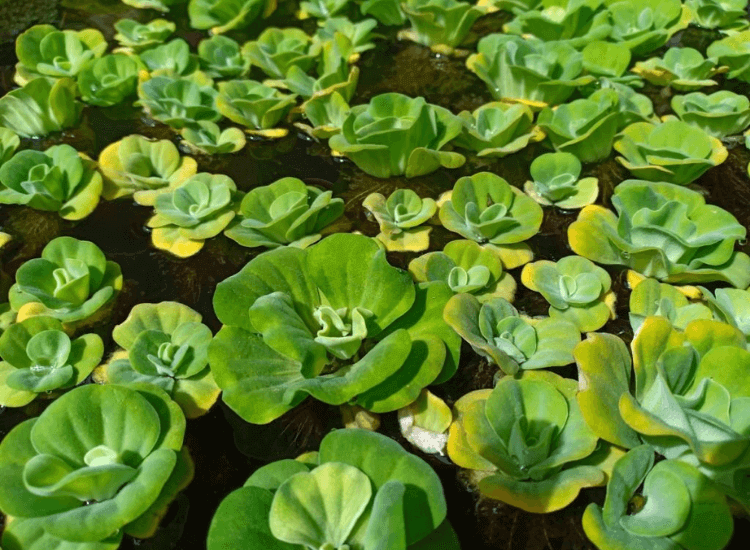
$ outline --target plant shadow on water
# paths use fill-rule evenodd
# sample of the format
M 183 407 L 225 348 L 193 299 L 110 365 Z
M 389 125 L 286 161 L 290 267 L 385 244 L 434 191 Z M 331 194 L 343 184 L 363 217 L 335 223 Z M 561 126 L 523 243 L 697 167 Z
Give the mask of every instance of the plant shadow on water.
M 123 290 L 108 318 L 91 328 L 104 339 L 107 352 L 114 351 L 111 329 L 126 318 L 131 308 L 138 303 L 177 300 L 198 311 L 214 333 L 222 326 L 213 312 L 212 299 L 216 284 L 238 271 L 260 251 L 243 248 L 222 235 L 210 240 L 198 254 L 183 261 L 153 248 L 145 224 L 152 211 L 127 200 L 102 201 L 92 215 L 77 224 L 60 219 L 57 215 L 14 206 L 0 207 L 0 227 L 16 237 L 2 252 L 1 291 L 6 293 L 18 267 L 26 260 L 37 257 L 46 243 L 60 234 L 93 241 L 122 268 L 125 279 Z M 250 426 L 220 402 L 204 417 L 189 421 L 185 441 L 195 463 L 195 479 L 170 508 L 154 538 L 145 540 L 126 539 L 120 548 L 177 549 L 204 549 L 208 524 L 219 502 L 262 464 L 316 449 L 326 432 L 342 425 L 337 409 L 309 399 L 299 407 L 266 426 Z M 373 237 L 379 226 L 367 216 L 360 203 L 372 191 L 386 195 L 400 187 L 409 187 L 423 197 L 436 197 L 451 188 L 457 178 L 485 170 L 495 172 L 519 188 L 529 176 L 528 165 L 544 148 L 535 144 L 503 159 L 481 159 L 471 156 L 465 166 L 408 180 L 404 178 L 376 179 L 361 172 L 350 162 L 330 157 L 328 147 L 292 133 L 277 141 L 250 141 L 240 153 L 218 157 L 197 157 L 199 170 L 228 174 L 243 192 L 290 175 L 330 190 L 345 200 L 345 216 L 332 230 L 357 230 Z M 572 505 L 556 513 L 535 515 L 480 496 L 462 471 L 441 457 L 425 455 L 409 445 L 400 435 L 395 412 L 382 416 L 381 431 L 426 460 L 441 476 L 449 505 L 448 515 L 466 550 L 513 549 L 591 549 L 579 521 L 588 502 L 604 502 L 604 488 L 585 490 Z M 492 100 L 483 83 L 465 68 L 463 59 L 435 55 L 428 48 L 395 40 L 395 32 L 360 59 L 361 77 L 353 104 L 363 103 L 381 92 L 396 91 L 458 111 L 474 109 Z M 32 23 L 49 22 L 68 28 L 95 26 L 111 39 L 113 22 L 120 17 L 144 18 L 148 15 L 113 0 L 76 2 L 78 9 L 49 9 L 55 2 L 25 2 L 19 13 L 32 14 L 22 20 L 0 9 L 0 14 L 16 26 L 0 31 L 3 84 L 8 88 L 14 65 L 12 39 Z M 168 127 L 146 119 L 138 108 L 86 109 L 79 128 L 23 144 L 39 150 L 60 142 L 69 143 L 95 159 L 106 145 L 134 133 L 162 139 L 175 139 Z M 745 174 L 750 155 L 744 147 L 734 146 L 726 162 L 705 174 L 691 187 L 703 193 L 709 201 L 733 213 L 745 227 L 750 227 L 750 182 Z M 496 370 L 464 343 L 461 366 L 453 380 L 433 390 L 450 405 L 469 391 L 491 387 Z M 529 241 L 537 259 L 557 260 L 572 253 L 568 245 L 567 229 L 578 213 L 547 207 L 540 232 Z M 617 301 L 618 318 L 601 328 L 630 342 L 632 334 L 627 316 L 629 293 L 622 268 L 609 268 Z M 610 207 L 613 188 L 629 175 L 612 157 L 600 163 L 585 166 L 582 175 L 599 177 L 601 193 L 597 203 Z M 530 315 L 546 315 L 547 305 L 542 296 L 519 285 L 514 306 Z M 45 405 L 41 400 L 24 410 L 4 410 L 0 416 L 0 436 L 26 417 L 39 414 Z M 669 45 L 690 45 L 704 52 L 714 34 L 691 28 L 675 37 Z M 469 41 L 500 29 L 507 16 L 495 13 L 479 20 Z M 265 25 L 298 25 L 286 1 Z M 431 250 L 438 250 L 458 236 L 436 225 L 431 234 Z M 656 88 L 646 87 L 659 115 L 668 110 L 669 97 Z M 187 29 L 185 10 L 176 17 L 182 35 L 194 46 L 202 35 Z M 736 519 L 734 543 L 738 548 L 750 529 L 748 518 Z M 390 253 L 388 260 L 404 270 L 416 253 Z M 574 365 L 554 371 L 570 378 L 578 376 Z M 747 85 L 733 82 L 727 88 L 747 94 Z M 245 33 L 230 33 L 242 41 L 259 30 L 252 28 Z M 520 268 L 510 272 L 519 282 Z M 715 89 L 725 89 L 722 78 Z M 746 241 L 740 249 L 750 252 Z M 4 6 L 23 4 L 5 1 Z

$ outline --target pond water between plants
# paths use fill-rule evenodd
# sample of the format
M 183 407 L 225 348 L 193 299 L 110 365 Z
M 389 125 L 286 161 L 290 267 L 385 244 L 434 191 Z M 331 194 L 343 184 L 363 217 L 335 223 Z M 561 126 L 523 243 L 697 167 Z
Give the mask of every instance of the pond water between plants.
M 137 303 L 176 300 L 197 310 L 214 333 L 221 328 L 211 303 L 216 284 L 236 272 L 259 252 L 242 247 L 222 235 L 208 241 L 201 252 L 183 261 L 153 248 L 145 224 L 152 211 L 128 200 L 109 202 L 102 200 L 93 215 L 76 224 L 61 219 L 57 214 L 4 205 L 0 207 L 0 227 L 15 238 L 2 252 L 0 291 L 6 294 L 20 264 L 39 255 L 45 244 L 61 234 L 92 241 L 122 268 L 125 282 L 111 318 L 93 327 L 105 342 L 107 353 L 116 348 L 110 333 Z M 195 463 L 195 480 L 175 500 L 154 539 L 125 539 L 121 548 L 204 549 L 209 522 L 220 501 L 262 464 L 317 449 L 327 431 L 342 426 L 339 410 L 308 398 L 306 403 L 266 426 L 248 425 L 220 401 L 206 416 L 189 421 L 185 442 Z M 482 160 L 472 156 L 461 169 L 442 169 L 424 177 L 379 179 L 364 174 L 349 161 L 333 158 L 324 142 L 319 144 L 293 131 L 282 140 L 251 140 L 240 153 L 213 157 L 197 156 L 200 171 L 228 174 L 243 192 L 290 175 L 333 192 L 346 202 L 345 216 L 336 223 L 335 231 L 359 231 L 373 237 L 379 232 L 377 223 L 367 217 L 360 203 L 370 192 L 387 194 L 398 188 L 413 188 L 420 196 L 436 198 L 460 177 L 486 170 L 494 172 L 520 188 L 528 178 L 528 165 L 543 149 L 537 143 L 503 159 Z M 605 488 L 585 490 L 572 505 L 555 514 L 535 515 L 477 495 L 460 470 L 447 460 L 422 454 L 401 437 L 394 412 L 382 416 L 382 431 L 427 461 L 442 477 L 448 503 L 448 517 L 466 550 L 594 548 L 582 532 L 581 515 L 589 502 L 603 503 Z M 364 103 L 379 93 L 395 91 L 458 111 L 472 110 L 492 100 L 483 82 L 465 68 L 463 60 L 434 54 L 428 48 L 396 40 L 394 31 L 360 59 L 361 76 L 353 104 Z M 14 34 L 42 20 L 63 28 L 97 27 L 111 41 L 114 21 L 123 17 L 147 20 L 145 13 L 118 2 L 74 2 L 80 10 L 40 1 L 24 12 L 7 12 L 11 3 L 17 11 L 21 3 L 7 2 L 0 14 L 24 25 L 2 34 L 2 94 L 12 88 Z M 106 145 L 135 133 L 161 139 L 173 139 L 172 130 L 145 117 L 139 108 L 86 108 L 80 125 L 74 129 L 23 145 L 40 150 L 64 141 L 95 159 Z M 750 153 L 736 142 L 727 161 L 709 171 L 690 187 L 703 192 L 708 202 L 728 210 L 744 225 L 750 228 L 750 182 L 746 173 Z M 459 371 L 451 381 L 432 390 L 450 405 L 468 391 L 491 387 L 496 368 L 478 357 L 465 343 Z M 557 260 L 571 253 L 566 232 L 578 212 L 545 208 L 542 229 L 529 243 L 537 259 Z M 624 281 L 625 269 L 610 268 L 619 316 L 601 329 L 630 342 L 633 335 L 627 317 L 629 291 Z M 613 187 L 630 176 L 614 159 L 614 154 L 604 162 L 584 166 L 583 176 L 599 177 L 601 194 L 597 203 L 609 207 Z M 718 35 L 690 27 L 653 55 L 662 55 L 668 46 L 692 46 L 703 52 Z M 545 315 L 548 307 L 542 296 L 519 285 L 514 306 L 530 315 Z M 26 417 L 38 415 L 46 404 L 42 399 L 22 410 L 4 410 L 0 416 L 0 438 Z M 483 17 L 474 27 L 469 45 L 482 36 L 499 30 L 508 17 L 499 14 Z M 264 26 L 310 26 L 294 19 L 290 2 L 284 2 Z M 642 91 L 652 99 L 657 114 L 668 112 L 670 96 L 649 85 Z M 177 10 L 178 34 L 194 46 L 204 35 L 188 28 L 184 11 Z M 441 227 L 434 227 L 430 250 L 438 250 L 458 236 Z M 750 532 L 750 522 L 746 517 L 736 519 L 733 547 L 739 548 Z M 389 253 L 388 262 L 404 270 L 417 253 Z M 748 94 L 748 85 L 721 79 L 717 88 Z M 576 378 L 575 366 L 554 370 L 565 377 Z M 234 37 L 241 41 L 258 34 L 253 28 Z M 741 251 L 750 252 L 750 245 L 742 242 Z M 510 273 L 519 281 L 520 268 Z

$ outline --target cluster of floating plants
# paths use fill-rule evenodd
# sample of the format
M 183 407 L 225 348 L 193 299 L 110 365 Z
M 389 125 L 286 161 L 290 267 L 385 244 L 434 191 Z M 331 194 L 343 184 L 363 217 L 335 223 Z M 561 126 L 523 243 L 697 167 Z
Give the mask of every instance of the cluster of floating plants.
M 148 548 L 172 548 L 197 513 L 200 549 L 451 550 L 486 547 L 485 532 L 507 529 L 510 549 L 519 516 L 569 514 L 561 548 L 721 550 L 750 515 L 750 257 L 747 253 L 750 44 L 747 0 L 305 0 L 98 0 L 64 4 L 75 29 L 38 23 L 16 37 L 16 65 L 5 71 L 14 84 L 0 99 L 0 218 L 3 269 L 0 286 L 0 404 L 8 421 L 0 426 L 0 512 L 6 517 L 0 544 L 6 550 L 114 550 L 161 540 Z M 211 498 L 206 487 L 224 474 L 210 447 L 228 432 L 226 417 L 245 456 Z M 289 427 L 299 432 L 277 457 L 264 453 L 257 429 L 280 439 Z M 191 513 L 183 495 L 202 478 L 207 507 Z M 121 15 L 111 28 L 87 14 L 103 9 Z M 422 94 L 406 93 L 420 77 L 398 71 L 431 74 Z M 478 533 L 460 507 L 484 514 Z M 452 100 L 434 91 L 463 78 Z M 398 69 L 399 51 L 421 55 Z M 149 259 L 137 275 L 131 255 Z M 733 184 L 739 202 L 718 189 Z

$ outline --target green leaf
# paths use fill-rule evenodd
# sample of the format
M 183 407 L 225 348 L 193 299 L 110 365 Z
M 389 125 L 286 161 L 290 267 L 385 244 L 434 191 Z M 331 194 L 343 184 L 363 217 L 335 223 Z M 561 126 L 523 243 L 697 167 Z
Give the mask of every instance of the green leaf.
M 280 486 L 274 497 L 269 516 L 270 530 L 277 538 L 289 543 L 315 547 L 323 547 L 327 545 L 339 548 L 347 542 L 356 522 L 369 504 L 372 493 L 369 478 L 356 468 L 343 463 L 327 462 L 308 473 L 300 473 L 290 478 Z
M 594 333 L 575 347 L 574 354 L 579 374 L 579 391 L 576 397 L 582 413 L 587 423 L 600 438 L 626 448 L 632 448 L 641 443 L 637 433 L 622 420 L 619 410 L 619 401 L 622 394 L 629 392 L 631 372 L 631 364 L 630 355 L 624 343 L 614 335 Z
M 376 493 L 391 480 L 400 481 L 406 488 L 403 501 L 407 544 L 412 544 L 422 539 L 437 528 L 444 520 L 446 512 L 446 505 L 439 479 L 433 470 L 422 460 L 406 451 L 396 442 L 380 434 L 358 429 L 335 430 L 326 436 L 321 443 L 319 457 L 321 465 L 330 462 L 339 462 L 353 466 L 368 476 Z
M 209 529 L 207 545 L 208 550 L 238 550 L 254 545 L 271 550 L 294 550 L 300 547 L 279 540 L 271 534 L 268 518 L 273 498 L 272 493 L 266 489 L 255 487 L 243 487 L 232 492 L 222 501 L 213 518 Z

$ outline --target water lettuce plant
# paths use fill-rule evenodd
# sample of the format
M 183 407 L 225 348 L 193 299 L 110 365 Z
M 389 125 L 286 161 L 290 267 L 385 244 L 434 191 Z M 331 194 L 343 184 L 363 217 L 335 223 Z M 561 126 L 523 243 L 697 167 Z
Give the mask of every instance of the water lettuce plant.
M 138 80 L 140 65 L 136 58 L 123 54 L 116 53 L 89 61 L 78 74 L 77 83 L 82 101 L 89 104 L 103 107 L 116 105 L 122 102 L 127 98 L 135 94 Z
M 176 146 L 170 140 L 152 140 L 139 135 L 131 135 L 108 145 L 99 155 L 99 166 L 104 177 L 103 198 L 111 200 L 132 195 L 136 202 L 145 206 L 152 206 L 157 195 L 175 187 L 197 172 L 197 163 L 193 158 L 181 156 Z
M 127 386 L 149 384 L 164 390 L 181 408 L 187 418 L 195 418 L 206 413 L 218 398 L 220 391 L 211 374 L 208 363 L 208 348 L 213 336 L 210 329 L 201 322 L 201 315 L 187 306 L 176 302 L 165 301 L 155 304 L 138 304 L 131 311 L 125 321 L 114 328 L 112 335 L 114 340 L 123 350 L 115 353 L 110 362 L 98 369 L 98 377 L 109 383 Z
M 564 2 L 552 1 L 542 1 L 542 9 L 520 12 L 508 23 L 503 28 L 504 32 L 529 37 L 533 37 L 545 41 L 562 41 L 577 49 L 582 48 L 593 41 L 604 40 L 610 33 L 612 26 L 609 22 L 609 14 L 604 5 L 602 0 L 571 0 Z
M 209 346 L 209 362 L 225 403 L 246 421 L 258 424 L 268 423 L 300 404 L 308 395 L 331 405 L 353 404 L 375 413 L 397 410 L 413 402 L 425 386 L 447 380 L 455 373 L 460 353 L 460 337 L 440 318 L 443 307 L 452 293 L 443 282 L 414 285 L 409 274 L 388 264 L 384 251 L 377 241 L 361 235 L 339 233 L 327 237 L 309 248 L 282 247 L 262 253 L 250 262 L 237 274 L 218 284 L 214 296 L 214 309 L 223 327 Z
M 201 73 L 197 73 L 190 78 L 171 76 L 154 76 L 140 82 L 138 86 L 138 94 L 139 100 L 136 104 L 142 106 L 147 114 L 152 118 L 166 124 L 175 129 L 179 130 L 194 122 L 205 121 L 215 122 L 222 118 L 216 107 L 216 97 L 218 93 L 213 85 L 213 81 Z
M 624 44 L 632 51 L 633 55 L 640 56 L 647 54 L 663 46 L 678 31 L 687 27 L 691 20 L 690 11 L 684 6 L 680 0 L 622 0 L 608 4 L 608 10 L 612 27 L 609 37 L 611 41 Z
M 603 507 L 591 502 L 583 514 L 583 529 L 591 541 L 602 550 L 612 550 L 626 548 L 659 548 L 720 550 L 728 544 L 732 534 L 733 522 L 731 510 L 723 494 L 694 467 L 676 460 L 664 460 L 654 466 L 654 449 L 647 445 L 642 445 L 632 449 L 615 463 L 607 487 L 606 499 Z
M 291 66 L 282 81 L 268 81 L 272 85 L 286 88 L 306 99 L 323 94 L 327 95 L 337 91 L 348 101 L 353 97 L 359 77 L 359 67 L 350 66 L 348 59 L 354 55 L 354 47 L 350 39 L 342 34 L 336 34 L 332 40 L 314 43 L 311 50 L 316 52 L 318 60 L 313 74 L 309 74 L 299 66 L 295 65 Z
M 19 267 L 16 273 L 16 282 L 9 291 L 9 301 L 13 310 L 18 312 L 19 321 L 26 317 L 40 315 L 51 316 L 67 324 L 90 318 L 105 305 L 115 299 L 122 287 L 123 279 L 119 264 L 107 260 L 103 252 L 94 243 L 65 236 L 54 239 L 45 246 L 40 257 L 27 261 Z
M 716 59 L 710 57 L 706 59 L 699 51 L 692 48 L 681 48 L 673 47 L 668 49 L 662 58 L 654 57 L 644 61 L 637 62 L 632 71 L 656 86 L 669 86 L 679 91 L 694 91 L 703 87 L 717 85 L 716 81 L 712 79 L 715 75 L 725 72 L 727 68 L 717 66 Z
M 216 99 L 216 105 L 219 112 L 230 120 L 247 128 L 252 132 L 264 135 L 280 136 L 281 131 L 275 127 L 289 112 L 295 104 L 297 95 L 286 94 L 276 89 L 251 80 L 233 80 L 228 82 L 221 82 L 218 86 L 219 93 Z
M 709 135 L 720 139 L 732 135 L 742 133 L 750 124 L 750 99 L 743 95 L 737 94 L 727 90 L 722 90 L 709 95 L 698 92 L 672 97 L 671 104 L 673 110 L 681 120 L 699 128 Z
M 745 46 L 750 38 L 750 30 L 746 30 L 741 32 L 735 33 L 714 42 L 707 49 L 706 54 L 708 57 L 716 59 L 718 63 L 725 65 L 730 68 L 727 74 L 728 78 L 737 79 L 746 82 L 750 82 L 750 50 Z
M 523 103 L 535 109 L 540 109 L 548 105 L 557 105 L 569 98 L 576 88 L 593 82 L 595 77 L 582 75 L 583 65 L 582 54 L 564 42 L 545 42 L 538 40 L 527 40 L 516 35 L 491 34 L 479 40 L 477 48 L 478 52 L 467 59 L 466 66 L 488 85 L 490 93 L 497 100 Z
M 665 182 L 684 185 L 692 182 L 712 167 L 725 161 L 728 154 L 726 149 L 718 139 L 708 135 L 702 130 L 683 121 L 671 119 L 659 124 L 637 122 L 625 128 L 614 142 L 614 149 L 622 155 L 616 159 L 637 178 L 658 182 Z
M 437 213 L 437 204 L 432 198 L 421 199 L 412 189 L 397 189 L 387 197 L 379 193 L 372 193 L 365 198 L 363 205 L 377 221 L 380 227 L 380 232 L 376 238 L 382 242 L 388 251 L 405 251 L 420 252 L 429 248 L 429 241 L 430 227 L 418 228 Z
M 546 106 L 539 114 L 537 121 L 539 128 L 544 131 L 556 151 L 572 153 L 582 162 L 591 162 L 607 158 L 611 151 L 615 134 L 619 128 L 620 116 L 618 93 L 612 89 L 605 88 L 595 92 L 589 98 L 576 100 L 559 106 L 553 110 Z
M 368 104 L 353 107 L 345 119 L 340 133 L 329 138 L 329 145 L 335 152 L 343 154 L 353 161 L 360 169 L 373 176 L 383 178 L 405 174 L 407 178 L 424 175 L 434 171 L 441 167 L 454 168 L 464 165 L 465 157 L 459 153 L 440 150 L 461 132 L 461 121 L 447 109 L 427 103 L 423 97 L 413 98 L 397 93 L 385 93 L 373 97 Z
M 23 204 L 35 209 L 58 212 L 62 218 L 70 220 L 80 220 L 91 214 L 97 206 L 102 190 L 102 176 L 96 169 L 96 164 L 84 155 L 80 154 L 71 145 L 64 144 L 51 147 L 43 152 L 29 149 L 18 152 L 9 160 L 0 166 L 0 204 Z
M 748 24 L 746 17 L 747 11 L 748 0 L 686 0 L 685 5 L 691 10 L 693 18 L 693 23 L 703 28 L 710 29 L 718 28 L 725 32 L 741 30 L 747 28 Z
M 524 184 L 524 192 L 538 203 L 547 206 L 552 205 L 565 209 L 576 209 L 594 203 L 599 193 L 598 179 L 594 177 L 579 178 L 582 168 L 580 160 L 573 154 L 565 152 L 544 154 L 534 159 L 530 166 L 531 179 Z
M 453 0 L 407 0 L 402 3 L 402 10 L 411 23 L 411 28 L 399 35 L 424 45 L 450 52 L 464 41 L 475 21 L 485 13 L 484 9 L 470 3 Z
M 330 40 L 336 40 L 336 35 L 338 34 L 346 38 L 350 44 L 351 52 L 347 59 L 348 62 L 353 63 L 360 59 L 358 55 L 375 47 L 373 40 L 378 36 L 372 33 L 377 25 L 377 21 L 373 19 L 365 19 L 360 21 L 354 22 L 345 17 L 331 17 L 319 22 L 319 27 L 313 37 L 313 43 L 320 44 Z
M 147 68 L 152 76 L 162 75 L 166 76 L 175 77 L 189 75 L 195 72 L 199 66 L 198 58 L 191 53 L 189 44 L 181 38 L 175 38 L 169 42 L 147 49 L 139 54 L 139 58 Z
M 593 333 L 574 350 L 581 383 L 578 400 L 587 422 L 600 438 L 628 448 L 647 442 L 662 456 L 691 464 L 718 484 L 721 490 L 746 506 L 750 504 L 744 478 L 750 466 L 750 436 L 747 432 L 748 414 L 746 406 L 750 391 L 745 374 L 750 363 L 750 356 L 745 335 L 731 325 L 711 320 L 693 320 L 681 332 L 664 317 L 647 317 L 631 344 L 633 357 L 632 364 L 625 344 L 614 335 Z M 630 385 L 631 376 L 636 382 Z
M 417 282 L 425 282 L 440 281 L 446 283 L 454 293 L 470 293 L 483 303 L 501 297 L 513 302 L 516 284 L 513 278 L 504 268 L 503 262 L 493 250 L 483 247 L 475 242 L 461 239 L 447 243 L 442 252 L 431 252 L 414 259 L 409 263 L 408 270 Z
M 332 191 L 323 191 L 296 178 L 286 177 L 278 180 L 266 186 L 257 187 L 249 191 L 243 198 L 233 224 L 225 231 L 225 235 L 242 245 L 250 248 L 262 246 L 272 248 L 291 246 L 303 249 L 321 239 L 321 231 L 344 213 L 344 201 L 339 198 L 332 198 Z
M 174 33 L 176 26 L 173 22 L 163 19 L 154 19 L 146 23 L 141 23 L 132 19 L 124 18 L 114 22 L 114 28 L 117 32 L 114 37 L 121 47 L 127 51 L 138 51 L 161 44 Z
M 226 36 L 216 35 L 201 41 L 198 46 L 198 54 L 202 70 L 209 76 L 213 78 L 243 78 L 250 70 L 250 60 L 242 56 L 240 44 Z
M 611 279 L 608 273 L 585 258 L 578 256 L 567 256 L 555 262 L 543 260 L 525 265 L 521 275 L 521 282 L 530 290 L 541 293 L 550 305 L 549 314 L 551 318 L 563 318 L 574 324 L 580 332 L 598 331 L 608 320 L 616 318 L 614 308 L 616 297 L 611 288 Z
M 85 334 L 73 340 L 66 334 L 60 321 L 51 317 L 40 316 L 29 318 L 11 325 L 0 335 L 0 405 L 7 407 L 21 407 L 27 405 L 41 394 L 69 388 L 82 383 L 99 363 L 103 355 L 104 347 L 101 338 L 95 334 Z
M 223 129 L 213 122 L 204 120 L 189 124 L 180 131 L 185 146 L 193 153 L 209 155 L 227 154 L 234 153 L 243 149 L 246 144 L 246 140 L 245 135 L 242 130 L 232 127 Z
M 206 239 L 216 236 L 224 230 L 235 216 L 237 193 L 236 185 L 232 179 L 222 174 L 197 173 L 175 187 L 156 196 L 154 203 L 154 216 L 149 219 L 146 225 L 152 229 L 151 235 L 154 246 L 182 258 L 191 256 L 199 252 L 203 247 Z
M 476 152 L 478 157 L 502 157 L 521 150 L 530 143 L 541 141 L 546 136 L 534 123 L 534 114 L 528 106 L 521 104 L 510 104 L 499 102 L 491 102 L 483 105 L 472 112 L 462 111 L 457 115 L 463 124 L 462 133 L 452 141 L 456 146 Z
M 249 59 L 252 64 L 258 67 L 271 78 L 278 79 L 284 79 L 291 66 L 296 66 L 306 73 L 312 67 L 316 58 L 316 52 L 311 51 L 312 38 L 299 28 L 287 28 L 281 29 L 272 27 L 264 30 L 255 41 L 248 42 L 243 45 L 242 54 Z
M 14 80 L 20 87 L 32 80 L 41 76 L 54 78 L 75 77 L 88 61 L 102 56 L 107 48 L 107 43 L 101 32 L 95 29 L 85 29 L 80 31 L 68 30 L 61 31 L 51 25 L 44 24 L 31 27 L 19 36 L 16 41 L 16 54 L 18 59 Z
M 211 34 L 221 34 L 249 24 L 260 16 L 267 17 L 276 9 L 276 0 L 190 0 L 188 6 L 188 13 L 190 20 L 190 26 L 195 29 L 210 29 Z
M 750 257 L 743 253 L 734 251 L 735 242 L 746 237 L 746 229 L 728 212 L 715 206 L 706 204 L 703 196 L 698 192 L 669 183 L 629 180 L 617 185 L 611 201 L 617 213 L 596 205 L 586 206 L 568 229 L 568 239 L 573 252 L 596 262 L 608 265 L 624 265 L 645 276 L 672 283 L 689 283 L 709 281 L 725 281 L 738 288 L 745 288 L 750 285 Z
M 360 429 L 346 429 L 331 432 L 322 439 L 319 452 L 301 456 L 296 460 L 280 460 L 260 468 L 246 481 L 243 487 L 234 491 L 222 501 L 211 522 L 207 544 L 208 550 L 235 550 L 262 546 L 271 550 L 294 547 L 303 550 L 360 548 L 364 550 L 424 550 L 431 548 L 459 550 L 456 536 L 446 518 L 446 503 L 440 479 L 426 462 L 404 450 L 399 444 L 380 434 Z
M 460 398 L 454 405 L 456 418 L 450 429 L 447 449 L 450 459 L 461 467 L 471 470 L 472 479 L 482 495 L 498 500 L 532 513 L 547 513 L 562 509 L 571 503 L 583 488 L 604 485 L 606 478 L 605 471 L 597 465 L 596 449 L 598 438 L 585 422 L 575 398 L 578 383 L 546 371 L 525 371 L 521 377 L 502 377 L 494 388 L 474 391 Z
M 333 89 L 328 92 L 320 92 L 304 102 L 299 108 L 307 122 L 295 122 L 294 126 L 303 131 L 315 139 L 324 140 L 340 132 L 344 122 L 351 109 L 346 99 L 337 90 Z
M 13 518 L 3 532 L 2 543 L 5 548 L 118 548 L 124 533 L 141 538 L 152 536 L 168 505 L 192 477 L 192 467 L 182 448 L 186 420 L 177 405 L 161 390 L 151 387 L 126 388 L 121 386 L 88 384 L 71 391 L 56 400 L 38 417 L 21 422 L 7 434 L 0 445 L 0 475 L 5 480 L 0 489 L 0 511 Z
M 580 341 L 580 333 L 575 325 L 563 317 L 534 319 L 523 316 L 504 298 L 497 297 L 482 303 L 473 294 L 461 293 L 452 297 L 446 305 L 443 314 L 445 320 L 473 349 L 477 353 L 499 367 L 504 374 L 513 375 L 519 371 L 564 366 L 573 362 L 573 350 Z
M 452 192 L 440 206 L 439 215 L 440 221 L 445 228 L 481 244 L 492 244 L 504 260 L 504 264 L 508 266 L 512 258 L 518 256 L 526 245 L 519 244 L 536 234 L 541 226 L 543 215 L 542 208 L 531 198 L 499 176 L 488 171 L 457 179 Z M 525 261 L 515 262 L 513 267 L 520 265 Z
M 62 78 L 55 81 L 47 78 L 36 78 L 20 88 L 11 91 L 0 97 L 0 125 L 13 131 L 21 137 L 35 138 L 75 126 L 79 121 L 82 105 L 75 100 L 77 89 L 75 81 L 68 78 Z

